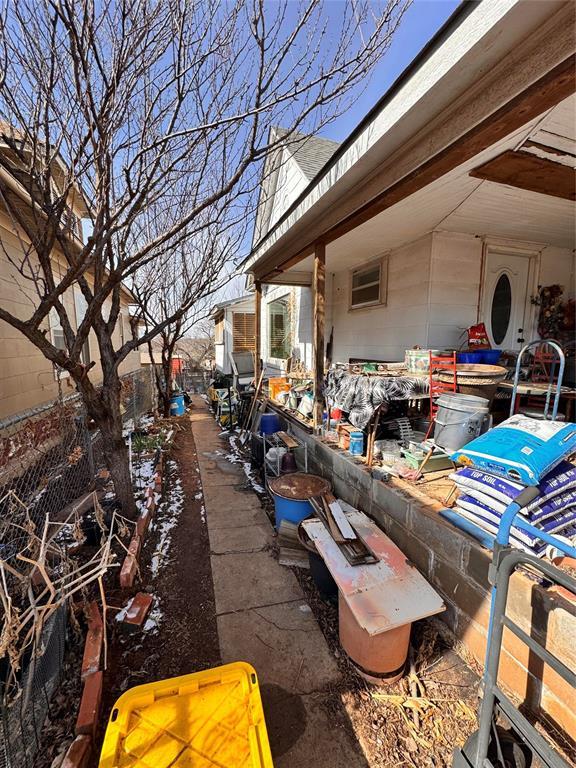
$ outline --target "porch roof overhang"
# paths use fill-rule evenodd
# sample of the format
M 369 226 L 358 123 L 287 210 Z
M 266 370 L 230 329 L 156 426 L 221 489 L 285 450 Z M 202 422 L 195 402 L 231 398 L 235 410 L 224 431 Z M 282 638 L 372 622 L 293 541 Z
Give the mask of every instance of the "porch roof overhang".
M 552 110 L 564 101 L 564 116 L 574 113 L 574 50 L 574 5 L 566 2 L 534 3 L 523 0 L 504 0 L 498 3 L 466 4 L 466 13 L 461 12 L 439 36 L 384 98 L 360 130 L 353 133 L 332 160 L 249 256 L 243 269 L 263 283 L 309 284 L 314 246 L 320 242 L 327 245 L 328 268 L 338 268 L 329 262 L 346 260 L 351 236 L 362 231 L 365 246 L 375 256 L 376 239 L 381 251 L 399 245 L 436 228 L 478 188 L 482 195 L 501 194 L 510 188 L 470 176 L 470 171 L 507 150 L 515 150 L 534 133 Z M 573 202 L 555 198 L 549 225 L 560 245 L 574 241 Z M 542 200 L 543 194 L 518 190 L 515 201 L 506 200 L 525 221 L 527 200 Z M 403 207 L 411 215 L 417 210 L 419 231 L 402 225 L 396 214 Z M 382 244 L 382 229 L 395 235 Z

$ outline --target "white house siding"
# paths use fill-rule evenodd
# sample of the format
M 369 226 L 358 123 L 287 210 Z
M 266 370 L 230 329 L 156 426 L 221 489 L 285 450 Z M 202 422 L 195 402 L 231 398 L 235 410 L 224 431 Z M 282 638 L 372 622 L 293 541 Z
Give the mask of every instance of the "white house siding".
M 387 305 L 349 311 L 350 271 L 344 270 L 334 273 L 332 288 L 332 323 L 334 327 L 333 361 L 346 362 L 351 357 L 393 361 L 403 359 L 405 350 L 417 344 L 425 347 L 427 338 L 427 320 L 432 234 L 389 253 Z
M 271 229 L 308 184 L 308 180 L 291 154 L 289 148 L 284 148 L 282 154 L 281 162 L 278 173 L 268 228 Z
M 436 232 L 432 236 L 431 269 L 427 336 L 426 346 L 433 349 L 458 348 L 462 343 L 465 329 L 477 322 L 478 304 L 480 288 L 483 242 L 481 238 L 465 234 Z
M 479 304 L 481 288 L 482 253 L 485 246 L 483 238 L 463 233 L 434 232 L 415 242 L 390 252 L 389 261 L 387 305 L 349 311 L 350 271 L 344 270 L 333 273 L 332 289 L 328 288 L 327 337 L 332 323 L 334 327 L 333 361 L 347 362 L 351 357 L 392 361 L 403 359 L 405 350 L 417 344 L 425 348 L 459 348 L 465 340 L 464 330 L 479 320 Z M 572 250 L 542 244 L 536 247 L 540 252 L 537 285 L 562 284 L 566 298 L 575 297 L 575 256 Z M 526 340 L 536 338 L 537 311 L 532 310 L 527 296 L 527 315 L 530 319 L 525 334 Z M 521 242 L 505 242 L 518 248 L 527 247 Z

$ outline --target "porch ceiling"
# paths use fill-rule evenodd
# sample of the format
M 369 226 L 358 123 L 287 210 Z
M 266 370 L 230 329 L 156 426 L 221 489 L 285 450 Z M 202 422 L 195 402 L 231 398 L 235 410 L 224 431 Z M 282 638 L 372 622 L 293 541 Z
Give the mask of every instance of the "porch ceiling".
M 557 161 L 572 165 L 576 155 L 575 117 L 576 113 L 576 96 L 571 96 L 540 117 L 442 177 L 326 246 L 326 266 L 328 271 L 336 271 L 358 265 L 380 254 L 415 240 L 433 230 L 459 232 L 485 237 L 495 237 L 572 248 L 576 247 L 576 204 L 572 201 L 472 177 L 469 173 L 476 167 L 507 150 L 530 151 L 530 143 L 544 144 L 567 153 Z M 311 255 L 284 273 L 283 278 L 287 282 L 292 271 L 301 275 L 312 271 L 313 260 Z

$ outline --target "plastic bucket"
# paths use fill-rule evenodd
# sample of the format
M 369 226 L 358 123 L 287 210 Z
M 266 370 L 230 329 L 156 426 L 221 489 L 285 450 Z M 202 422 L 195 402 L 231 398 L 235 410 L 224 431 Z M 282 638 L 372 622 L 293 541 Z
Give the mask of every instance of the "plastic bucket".
M 280 429 L 280 421 L 278 415 L 274 413 L 265 413 L 261 415 L 260 426 L 260 432 L 263 434 L 272 434 L 278 432 Z
M 319 476 L 301 473 L 293 473 L 272 479 L 269 483 L 269 488 L 274 500 L 275 510 L 275 523 L 277 530 L 282 520 L 297 524 L 312 514 L 313 509 L 309 499 L 314 496 L 330 491 L 331 487 L 329 482 Z
M 360 456 L 363 454 L 364 446 L 364 433 L 360 431 L 350 432 L 349 449 L 350 455 Z
M 456 451 L 479 435 L 485 420 L 489 412 L 489 402 L 486 398 L 463 394 L 447 393 L 439 397 L 437 403 L 439 407 L 435 420 L 434 442 L 448 452 Z
M 179 394 L 171 396 L 170 401 L 170 415 L 175 416 L 182 415 L 185 413 L 185 409 L 184 394 Z

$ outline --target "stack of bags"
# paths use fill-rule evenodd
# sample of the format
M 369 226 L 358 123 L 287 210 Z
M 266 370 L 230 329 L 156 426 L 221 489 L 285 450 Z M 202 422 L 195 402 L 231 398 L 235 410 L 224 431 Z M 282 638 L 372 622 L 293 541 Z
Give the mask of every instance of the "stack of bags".
M 450 475 L 459 489 L 459 496 L 455 509 L 459 514 L 492 534 L 496 534 L 502 514 L 510 503 L 525 487 L 520 484 L 467 466 Z M 538 485 L 540 494 L 529 506 L 522 510 L 521 516 L 532 525 L 550 534 L 559 534 L 570 539 L 576 535 L 576 466 L 563 461 L 543 478 Z M 541 557 L 546 549 L 546 544 L 516 526 L 512 526 L 510 537 L 510 544 Z
M 459 496 L 455 509 L 460 515 L 492 534 L 497 532 L 502 514 L 510 503 L 528 485 L 539 487 L 539 494 L 521 513 L 525 520 L 535 527 L 551 535 L 559 535 L 570 540 L 576 540 L 576 466 L 565 460 L 576 448 L 576 425 L 531 419 L 517 414 L 468 444 L 451 456 L 451 460 L 468 465 L 450 476 L 458 486 Z M 539 556 L 544 555 L 547 545 L 540 539 L 513 525 L 510 536 L 510 544 Z

